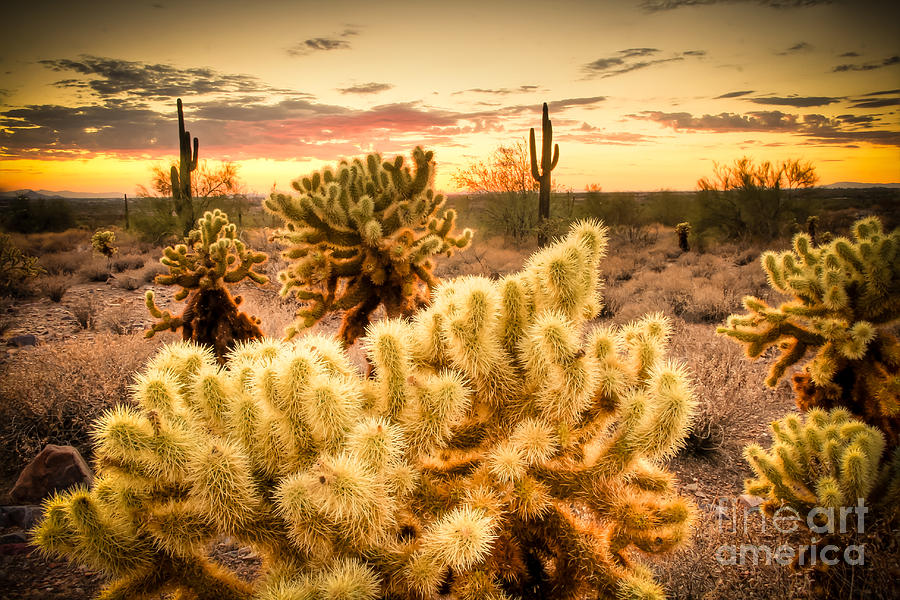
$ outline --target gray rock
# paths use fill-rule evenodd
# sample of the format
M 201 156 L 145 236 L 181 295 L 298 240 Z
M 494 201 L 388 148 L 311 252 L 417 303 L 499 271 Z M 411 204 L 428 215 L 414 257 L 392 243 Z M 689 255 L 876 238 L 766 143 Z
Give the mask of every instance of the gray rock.
M 19 347 L 32 346 L 36 345 L 37 339 L 35 335 L 31 334 L 25 334 L 19 335 L 13 337 L 8 340 L 7 344 L 11 346 Z

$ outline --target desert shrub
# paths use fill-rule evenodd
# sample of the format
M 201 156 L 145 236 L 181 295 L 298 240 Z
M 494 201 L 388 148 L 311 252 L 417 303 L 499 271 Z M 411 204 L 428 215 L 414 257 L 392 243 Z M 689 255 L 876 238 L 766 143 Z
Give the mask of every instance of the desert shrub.
M 13 200 L 9 208 L 5 210 L 2 219 L 2 226 L 8 231 L 21 233 L 54 232 L 60 232 L 75 226 L 75 220 L 69 204 L 64 199 L 30 199 L 22 195 Z
M 79 277 L 90 282 L 105 282 L 111 276 L 107 261 L 95 258 L 81 266 L 78 272 Z
M 120 254 L 117 258 L 111 260 L 110 264 L 113 271 L 119 273 L 129 270 L 133 270 L 143 268 L 146 262 L 146 258 L 144 256 L 135 254 L 124 255 Z
M 153 283 L 158 275 L 162 275 L 168 272 L 168 268 L 160 262 L 155 260 L 152 260 L 145 263 L 145 264 L 134 276 L 144 283 Z
M 0 448 L 0 472 L 5 476 L 14 475 L 48 443 L 74 445 L 89 461 L 93 456 L 94 448 L 90 434 L 94 422 L 107 410 L 118 404 L 130 404 L 129 387 L 134 373 L 156 350 L 159 343 L 149 343 L 137 337 L 121 337 L 98 334 L 90 340 L 84 338 L 37 346 L 26 353 L 19 353 L 0 364 Z M 102 353 L 97 352 L 97 348 L 104 348 Z
M 26 292 L 28 283 L 44 271 L 38 264 L 37 258 L 27 255 L 14 245 L 8 235 L 0 234 L 0 296 L 20 295 Z
M 796 160 L 787 160 L 776 165 L 767 161 L 755 165 L 752 160 L 745 157 L 734 161 L 733 165 L 716 164 L 713 178 L 701 178 L 698 182 L 698 212 L 695 220 L 698 230 L 714 231 L 731 239 L 756 239 L 771 240 L 786 232 L 792 222 L 806 217 L 802 203 L 796 201 L 796 189 L 813 186 L 818 179 L 813 165 Z
M 68 229 L 61 232 L 52 232 L 34 233 L 26 235 L 16 235 L 18 245 L 29 253 L 35 255 L 42 256 L 46 254 L 59 253 L 85 249 L 89 244 L 89 235 L 87 231 L 80 229 Z
M 338 335 L 348 345 L 362 335 L 376 309 L 382 306 L 389 317 L 408 316 L 429 302 L 429 295 L 438 282 L 433 272 L 438 257 L 464 249 L 471 243 L 472 230 L 455 233 L 456 211 L 443 209 L 445 197 L 434 192 L 435 163 L 432 152 L 416 147 L 413 152 L 414 171 L 404 165 L 403 156 L 384 162 L 379 154 L 370 154 L 363 160 L 343 161 L 334 169 L 328 168 L 292 182 L 299 198 L 274 193 L 266 202 L 266 209 L 284 219 L 286 227 L 275 235 L 288 247 L 283 256 L 290 260 L 289 268 L 279 274 L 283 295 L 292 294 L 302 303 L 295 324 L 285 333 L 289 337 L 313 325 L 329 312 L 342 310 L 344 315 Z
M 66 252 L 59 252 L 42 255 L 39 260 L 41 266 L 51 275 L 71 275 L 77 273 L 83 266 L 92 259 L 88 253 L 75 250 L 71 250 Z
M 134 386 L 137 406 L 108 411 L 97 426 L 99 476 L 92 491 L 80 490 L 51 498 L 34 537 L 46 552 L 76 558 L 111 574 L 107 596 L 119 590 L 188 592 L 202 598 L 315 598 L 356 597 L 434 598 L 443 590 L 458 599 L 595 595 L 656 599 L 664 594 L 637 556 L 667 552 L 687 538 L 694 510 L 660 464 L 680 444 L 693 402 L 683 366 L 665 359 L 669 322 L 656 314 L 623 328 L 596 328 L 582 336 L 584 325 L 597 312 L 597 264 L 604 252 L 604 230 L 590 224 L 577 227 L 566 240 L 532 257 L 525 270 L 495 282 L 477 276 L 446 282 L 436 292 L 436 302 L 413 321 L 389 318 L 369 327 L 364 345 L 375 370 L 371 379 L 355 371 L 337 339 L 309 334 L 291 345 L 262 339 L 238 346 L 222 370 L 209 350 L 185 342 L 166 347 L 148 366 Z M 206 558 L 205 545 L 225 533 L 260 552 L 268 573 L 257 580 L 255 590 Z
M 51 275 L 42 278 L 38 284 L 42 294 L 49 298 L 52 302 L 59 303 L 65 294 L 74 283 L 73 277 L 69 275 Z
M 99 303 L 92 294 L 85 294 L 78 298 L 69 305 L 69 311 L 73 316 L 80 327 L 85 330 L 94 330 L 100 309 Z

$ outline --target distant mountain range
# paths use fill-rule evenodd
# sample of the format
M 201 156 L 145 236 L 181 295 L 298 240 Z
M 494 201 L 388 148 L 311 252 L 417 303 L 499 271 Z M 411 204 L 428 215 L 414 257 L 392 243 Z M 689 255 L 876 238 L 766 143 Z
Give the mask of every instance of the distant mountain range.
M 830 189 L 847 189 L 870 188 L 900 188 L 900 183 L 870 183 L 848 182 L 839 182 L 819 187 Z
M 22 195 L 32 199 L 58 199 L 62 198 L 67 199 L 92 198 L 118 198 L 124 195 L 120 192 L 76 192 L 68 190 L 53 191 L 49 190 L 43 190 L 19 189 L 21 190 L 4 191 L 0 191 L 0 198 L 13 198 Z

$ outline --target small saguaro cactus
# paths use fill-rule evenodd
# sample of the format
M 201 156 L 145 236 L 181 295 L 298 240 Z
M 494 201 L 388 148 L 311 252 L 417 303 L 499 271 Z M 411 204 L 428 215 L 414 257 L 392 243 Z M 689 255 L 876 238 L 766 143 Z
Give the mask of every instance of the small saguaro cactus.
M 845 407 L 865 422 L 878 427 L 886 434 L 889 447 L 897 446 L 900 433 L 900 343 L 890 330 L 900 314 L 900 230 L 884 233 L 879 219 L 872 217 L 857 221 L 853 227 L 853 240 L 841 237 L 814 249 L 807 234 L 797 234 L 793 240 L 793 250 L 780 253 L 766 252 L 760 257 L 772 288 L 794 297 L 776 308 L 757 298 L 749 296 L 743 299 L 749 315 L 730 315 L 726 325 L 717 331 L 745 345 L 748 356 L 755 359 L 772 346 L 782 353 L 770 370 L 766 383 L 774 387 L 789 367 L 801 361 L 810 349 L 817 353 L 793 378 L 798 406 L 804 410 L 816 406 L 825 408 Z
M 252 547 L 264 560 L 252 597 L 266 600 L 376 598 L 423 599 L 446 593 L 460 600 L 548 597 L 663 598 L 663 592 L 637 558 L 642 553 L 665 553 L 687 539 L 694 509 L 678 492 L 662 461 L 681 443 L 694 403 L 683 367 L 664 358 L 669 323 L 658 314 L 621 328 L 583 329 L 600 308 L 598 263 L 605 253 L 605 229 L 589 222 L 575 226 L 569 236 L 532 257 L 523 271 L 496 281 L 470 276 L 441 283 L 431 306 L 410 319 L 385 319 L 369 326 L 363 344 L 375 369 L 373 379 L 358 373 L 338 339 L 310 334 L 291 342 L 255 340 L 237 345 L 221 369 L 208 351 L 184 342 L 168 347 L 148 365 L 134 388 L 138 408 L 118 408 L 104 416 L 97 428 L 99 474 L 94 489 L 63 494 L 51 500 L 34 540 L 45 552 L 88 561 L 113 576 L 103 598 L 122 598 L 164 589 L 205 598 L 246 598 L 248 589 L 225 570 L 212 568 L 202 553 L 210 542 L 224 534 Z M 91 519 L 79 516 L 91 506 Z
M 746 481 L 747 493 L 767 498 L 763 508 L 770 513 L 782 506 L 789 506 L 805 516 L 815 507 L 829 508 L 854 507 L 870 498 L 877 508 L 895 512 L 900 504 L 900 449 L 880 465 L 885 444 L 884 437 L 880 430 L 853 418 L 850 412 L 841 408 L 829 411 L 813 408 L 804 417 L 792 414 L 772 423 L 773 446 L 767 451 L 755 444 L 745 447 L 745 457 L 755 472 L 757 478 Z
M 118 248 L 114 245 L 116 242 L 115 232 L 107 230 L 99 230 L 92 235 L 91 244 L 94 251 L 104 256 L 109 260 L 117 252 Z
M 682 252 L 687 252 L 690 250 L 689 239 L 691 231 L 691 225 L 687 222 L 683 222 L 676 225 L 675 230 L 679 247 Z
M 274 236 L 288 246 L 283 255 L 292 263 L 278 275 L 282 283 L 282 295 L 294 294 L 302 303 L 296 321 L 286 334 L 291 337 L 300 330 L 311 327 L 330 311 L 345 310 L 338 337 L 350 345 L 363 333 L 373 313 L 381 304 L 389 317 L 411 316 L 417 308 L 428 303 L 429 293 L 439 283 L 433 273 L 435 259 L 442 254 L 448 255 L 469 245 L 473 233 L 467 229 L 460 234 L 454 233 L 456 211 L 441 211 L 446 198 L 433 190 L 435 167 L 432 152 L 417 147 L 413 152 L 414 172 L 404 165 L 403 156 L 383 163 L 380 154 L 370 154 L 363 160 L 342 161 L 335 169 L 328 168 L 292 182 L 299 198 L 274 193 L 266 202 L 266 208 L 283 219 L 287 227 Z
M 559 157 L 558 145 L 552 143 L 552 124 L 548 115 L 548 104 L 543 102 L 542 113 L 542 149 L 539 169 L 537 159 L 534 127 L 530 129 L 529 141 L 531 169 L 532 177 L 539 185 L 539 221 L 538 242 L 541 247 L 549 241 L 544 226 L 550 215 L 551 172 L 556 167 Z M 551 159 L 551 144 L 554 148 Z
M 156 282 L 165 285 L 176 285 L 181 287 L 174 300 L 188 300 L 181 317 L 176 317 L 156 306 L 152 290 L 146 292 L 146 305 L 152 316 L 161 320 L 145 333 L 148 338 L 160 331 L 182 329 L 183 339 L 210 346 L 221 363 L 236 341 L 259 338 L 263 336 L 258 320 L 239 311 L 238 307 L 242 300 L 240 296 L 232 297 L 226 286 L 247 279 L 259 285 L 265 284 L 269 279 L 253 270 L 268 259 L 266 254 L 250 250 L 236 235 L 236 226 L 228 222 L 228 216 L 217 209 L 207 213 L 198 221 L 198 228 L 190 231 L 185 243 L 167 247 L 161 262 L 169 268 L 169 274 L 157 275 Z
M 198 138 L 193 137 L 193 152 L 191 148 L 191 139 L 190 132 L 186 131 L 184 119 L 182 102 L 180 97 L 177 101 L 177 107 L 179 134 L 179 166 L 172 165 L 170 173 L 171 188 L 176 214 L 182 218 L 185 237 L 193 227 L 195 219 L 191 185 L 191 172 L 196 170 L 198 165 Z

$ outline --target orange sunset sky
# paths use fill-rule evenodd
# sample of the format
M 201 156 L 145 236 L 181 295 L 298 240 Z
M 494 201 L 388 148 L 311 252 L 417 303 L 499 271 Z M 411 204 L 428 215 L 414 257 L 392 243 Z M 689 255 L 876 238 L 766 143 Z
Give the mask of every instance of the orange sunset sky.
M 199 2 L 43 2 L 35 0 L 5 10 L 0 47 L 0 190 L 33 189 L 128 193 L 149 182 L 151 166 L 177 154 L 176 98 L 183 98 L 189 131 L 200 140 L 200 159 L 236 161 L 248 191 L 265 193 L 328 163 L 375 150 L 387 155 L 408 154 L 417 143 L 435 151 L 438 188 L 453 193 L 452 173 L 474 159 L 487 157 L 497 145 L 527 138 L 529 127 L 540 127 L 540 103 L 548 101 L 561 160 L 554 174 L 559 185 L 579 190 L 594 182 L 606 190 L 694 189 L 698 177 L 711 174 L 714 161 L 729 162 L 745 154 L 758 160 L 807 159 L 815 163 L 822 185 L 842 181 L 882 183 L 900 182 L 900 4 L 895 1 L 743 0 L 673 0 L 517 2 L 358 2 Z

